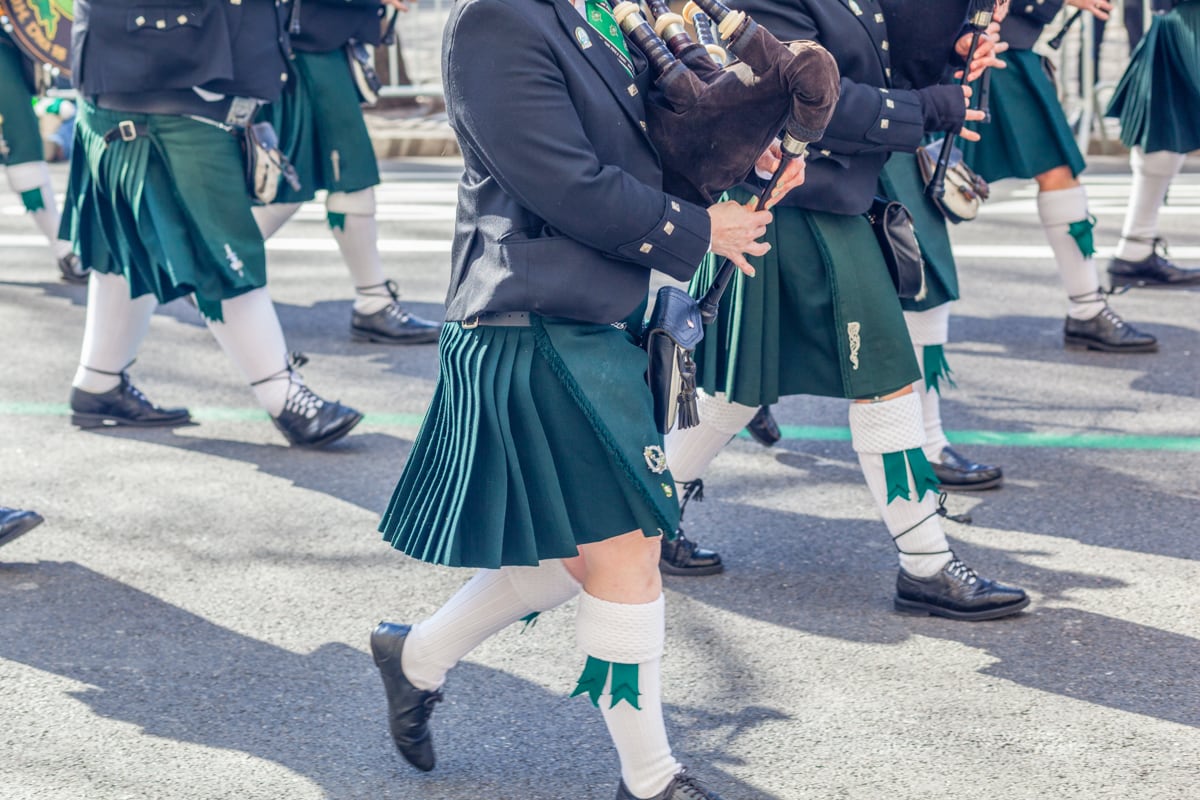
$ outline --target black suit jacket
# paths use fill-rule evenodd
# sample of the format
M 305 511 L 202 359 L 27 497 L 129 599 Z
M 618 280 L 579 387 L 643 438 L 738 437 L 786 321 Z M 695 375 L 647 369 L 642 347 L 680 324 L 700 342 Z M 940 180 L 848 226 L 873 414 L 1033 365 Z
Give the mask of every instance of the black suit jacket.
M 841 95 L 824 138 L 810 146 L 805 183 L 788 194 L 782 204 L 814 210 L 845 214 L 860 214 L 868 210 L 875 194 L 877 178 L 891 151 L 916 151 L 927 129 L 941 130 L 930 117 L 917 91 L 893 87 L 887 26 L 883 12 L 877 0 L 731 0 L 728 5 L 744 10 L 782 41 L 805 39 L 820 43 L 834 56 L 841 74 Z M 931 92 L 953 87 L 934 87 Z M 958 118 L 961 125 L 965 107 Z
M 292 32 L 291 41 L 294 49 L 307 52 L 326 52 L 342 47 L 351 37 L 365 44 L 378 45 L 381 37 L 383 8 L 381 0 L 302 0 L 298 6 L 293 6 L 294 21 L 289 28 Z M 297 22 L 299 31 L 294 30 Z
M 660 161 L 645 132 L 644 104 L 650 81 L 643 59 L 637 56 L 638 76 L 632 78 L 580 14 L 565 0 L 458 0 L 448 21 L 443 42 L 443 78 L 449 119 L 462 149 L 465 168 L 460 187 L 446 319 L 462 321 L 484 311 L 526 311 L 599 323 L 621 321 L 645 299 L 652 268 L 682 280 L 689 279 L 706 251 L 711 231 L 706 210 L 662 192 Z

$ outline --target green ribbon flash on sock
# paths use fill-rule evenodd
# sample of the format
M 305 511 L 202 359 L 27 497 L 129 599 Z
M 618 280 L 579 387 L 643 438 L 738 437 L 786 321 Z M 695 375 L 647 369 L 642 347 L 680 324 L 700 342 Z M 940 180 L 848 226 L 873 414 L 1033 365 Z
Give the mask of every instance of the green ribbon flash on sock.
M 636 709 L 640 710 L 639 699 L 639 668 L 637 664 L 629 664 L 609 662 L 589 655 L 584 668 L 571 697 L 586 694 L 594 706 L 599 707 L 599 699 L 608 680 L 610 668 L 612 673 L 610 708 L 614 707 L 623 700 Z
M 23 191 L 20 195 L 23 203 L 26 209 L 30 214 L 45 209 L 43 194 L 40 188 L 34 188 L 29 190 Z
M 1096 218 L 1089 214 L 1087 219 L 1071 223 L 1068 228 L 1068 233 L 1075 239 L 1080 250 L 1085 258 L 1092 257 L 1095 253 L 1093 230 L 1096 223 Z
M 346 214 L 342 213 L 332 212 L 327 212 L 327 218 L 328 224 L 331 230 L 345 230 Z
M 590 656 L 588 656 L 584 669 L 571 696 L 574 697 L 585 693 L 594 706 L 599 707 L 599 698 L 602 692 L 609 673 L 610 662 Z
M 940 484 L 921 448 L 916 448 L 905 451 L 908 463 L 917 492 L 917 500 L 920 501 L 926 493 L 938 494 L 940 490 Z
M 886 502 L 890 504 L 894 499 L 899 498 L 906 500 L 910 499 L 908 471 L 904 452 L 893 452 L 882 454 L 885 477 L 887 488 L 887 498 Z
M 636 709 L 641 710 L 637 700 L 640 694 L 638 690 L 639 682 L 639 664 L 612 663 L 611 700 L 610 709 L 614 707 L 623 700 Z
M 524 633 L 535 624 L 541 612 L 534 611 L 523 617 L 521 617 L 519 621 L 524 622 L 525 624 L 520 633 Z
M 936 391 L 940 395 L 939 379 L 944 379 L 950 387 L 956 387 L 956 383 L 952 377 L 950 368 L 945 356 L 943 345 L 924 345 L 923 359 L 924 369 L 924 378 L 926 390 Z

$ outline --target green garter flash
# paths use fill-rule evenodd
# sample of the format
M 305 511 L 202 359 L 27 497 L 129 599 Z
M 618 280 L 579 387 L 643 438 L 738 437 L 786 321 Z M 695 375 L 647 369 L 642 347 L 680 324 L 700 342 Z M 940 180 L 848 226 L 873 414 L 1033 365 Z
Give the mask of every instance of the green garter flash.
M 1068 228 L 1068 233 L 1075 239 L 1080 250 L 1085 258 L 1091 258 L 1095 253 L 1093 230 L 1096 223 L 1096 218 L 1089 214 L 1087 219 L 1071 223 Z
M 572 697 L 585 693 L 594 706 L 599 707 L 599 698 L 608 679 L 611 667 L 611 709 L 623 700 L 636 709 L 641 710 L 638 702 L 639 668 L 637 664 L 628 664 L 609 662 L 589 655 Z
M 956 387 L 956 383 L 952 377 L 950 368 L 945 356 L 942 344 L 924 346 L 923 358 L 925 389 L 935 391 L 940 395 L 939 379 L 944 379 L 951 388 Z
M 40 211 L 45 209 L 44 199 L 40 188 L 34 188 L 20 193 L 24 206 L 29 213 Z
M 914 448 L 905 451 L 882 454 L 887 490 L 887 504 L 896 499 L 910 500 L 909 479 L 910 470 L 917 493 L 916 501 L 920 501 L 926 493 L 939 493 L 939 483 L 921 448 Z
M 331 230 L 345 230 L 346 213 L 327 212 L 327 221 Z

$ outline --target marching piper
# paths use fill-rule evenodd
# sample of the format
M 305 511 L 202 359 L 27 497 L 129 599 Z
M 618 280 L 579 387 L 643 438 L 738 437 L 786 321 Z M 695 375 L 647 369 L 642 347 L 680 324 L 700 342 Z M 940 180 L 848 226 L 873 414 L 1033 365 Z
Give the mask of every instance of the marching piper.
M 243 152 L 243 135 L 262 103 L 276 98 L 287 78 L 285 20 L 287 3 L 205 0 L 202 7 L 176 9 L 126 0 L 76 0 L 74 75 L 81 98 L 71 168 L 66 224 L 85 262 L 92 266 L 82 352 L 70 397 L 72 421 L 83 428 L 107 425 L 168 426 L 189 422 L 187 408 L 159 408 L 131 383 L 126 370 L 134 360 L 156 305 L 190 294 L 211 331 L 284 437 L 294 446 L 322 446 L 341 438 L 362 419 L 359 411 L 317 396 L 297 375 L 267 289 L 264 242 L 252 215 Z
M 822 0 L 736 0 L 735 4 L 782 40 L 814 40 L 835 56 L 842 76 L 841 96 L 824 137 L 811 148 L 806 182 L 782 199 L 767 238 L 774 247 L 765 257 L 751 259 L 757 274 L 752 281 L 738 275 L 695 355 L 701 392 L 699 426 L 672 431 L 666 438 L 668 461 L 676 479 L 693 487 L 714 456 L 763 406 L 790 394 L 812 394 L 850 399 L 850 436 L 870 491 L 900 554 L 894 606 L 898 610 L 965 620 L 988 620 L 1015 614 L 1030 602 L 1024 591 L 982 577 L 953 553 L 942 529 L 937 500 L 939 482 L 922 452 L 927 438 L 920 399 L 912 390 L 919 373 L 899 301 L 877 242 L 864 213 L 870 208 L 881 169 L 892 151 L 914 151 L 928 132 L 959 132 L 965 120 L 982 118 L 982 112 L 966 110 L 969 91 L 958 86 L 934 85 L 916 89 L 897 89 L 893 81 L 888 30 L 883 10 L 876 0 L 829 2 Z M 711 258 L 695 277 L 693 287 L 703 292 L 714 273 Z M 738 190 L 731 196 L 744 201 L 748 191 Z
M 365 45 L 378 45 L 381 34 L 380 14 L 387 6 L 405 12 L 408 6 L 401 0 L 305 0 L 292 3 L 289 25 L 293 56 L 289 64 L 290 78 L 278 99 L 266 111 L 280 138 L 281 149 L 295 167 L 300 183 L 299 190 L 284 185 L 270 205 L 255 207 L 254 214 L 264 237 L 269 239 L 305 202 L 313 200 L 318 189 L 327 191 L 325 202 L 327 223 L 353 280 L 355 293 L 350 326 L 351 338 L 360 341 L 394 344 L 416 344 L 436 341 L 441 326 L 412 314 L 400 305 L 396 284 L 385 277 L 378 249 L 375 188 L 381 180 L 351 67 L 365 69 L 357 60 L 366 58 Z
M 74 284 L 87 283 L 87 270 L 73 251 L 70 243 L 59 238 L 60 217 L 37 118 L 31 105 L 34 87 L 28 79 L 29 71 L 25 56 L 8 34 L 0 29 L 0 163 L 4 164 L 10 188 L 20 196 L 23 205 L 47 240 L 63 281 Z
M 1183 269 L 1167 259 L 1159 232 L 1159 212 L 1166 199 L 1169 186 L 1182 167 L 1187 153 L 1200 149 L 1200 65 L 1195 58 L 1180 58 L 1180 54 L 1200 51 L 1200 3 L 1195 0 L 1176 0 L 1167 14 L 1153 17 L 1150 31 L 1134 53 L 1105 113 L 1121 120 L 1121 142 L 1129 147 L 1133 182 L 1120 240 L 1107 269 L 1113 286 L 1190 286 L 1200 284 L 1200 269 Z
M 421 771 L 436 765 L 428 720 L 450 669 L 474 647 L 508 625 L 579 596 L 575 640 L 588 659 L 576 690 L 599 706 L 621 764 L 617 800 L 719 800 L 672 756 L 661 709 L 665 613 L 658 563 L 659 537 L 678 523 L 678 506 L 645 378 L 647 355 L 638 343 L 652 269 L 686 281 L 710 246 L 748 270 L 743 253 L 762 255 L 769 247 L 756 241 L 772 216 L 728 202 L 705 208 L 663 192 L 662 166 L 646 131 L 645 99 L 651 87 L 646 61 L 629 48 L 603 0 L 459 0 L 452 9 L 443 40 L 443 72 L 448 113 L 464 155 L 445 325 L 440 340 L 441 371 L 435 395 L 381 526 L 387 540 L 412 557 L 444 565 L 479 568 L 472 578 L 432 616 L 412 626 L 381 622 L 369 641 L 386 690 L 391 734 L 402 756 Z
M 1093 218 L 1088 211 L 1087 192 L 1078 177 L 1086 165 L 1041 57 L 1032 48 L 1044 29 L 1064 5 L 1064 0 L 1042 0 L 1005 5 L 996 18 L 1001 22 L 1000 37 L 1010 48 L 999 56 L 1007 67 L 992 71 L 990 101 L 993 120 L 980 142 L 966 141 L 963 146 L 964 157 L 974 170 L 988 182 L 1015 177 L 1036 180 L 1038 187 L 1037 208 L 1043 231 L 1053 252 L 1069 303 L 1062 334 L 1065 346 L 1108 352 L 1140 353 L 1157 351 L 1157 338 L 1130 325 L 1109 306 L 1094 263 Z M 1067 4 L 1106 20 L 1113 5 L 1106 0 L 1065 0 Z

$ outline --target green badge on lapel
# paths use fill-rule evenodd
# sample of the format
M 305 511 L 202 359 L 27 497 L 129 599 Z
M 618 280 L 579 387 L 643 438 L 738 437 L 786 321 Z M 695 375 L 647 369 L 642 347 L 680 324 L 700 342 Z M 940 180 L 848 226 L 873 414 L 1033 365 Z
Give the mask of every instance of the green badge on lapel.
M 588 34 L 582 27 L 576 27 L 574 32 L 577 40 L 582 49 L 587 49 L 591 47 L 592 43 Z

